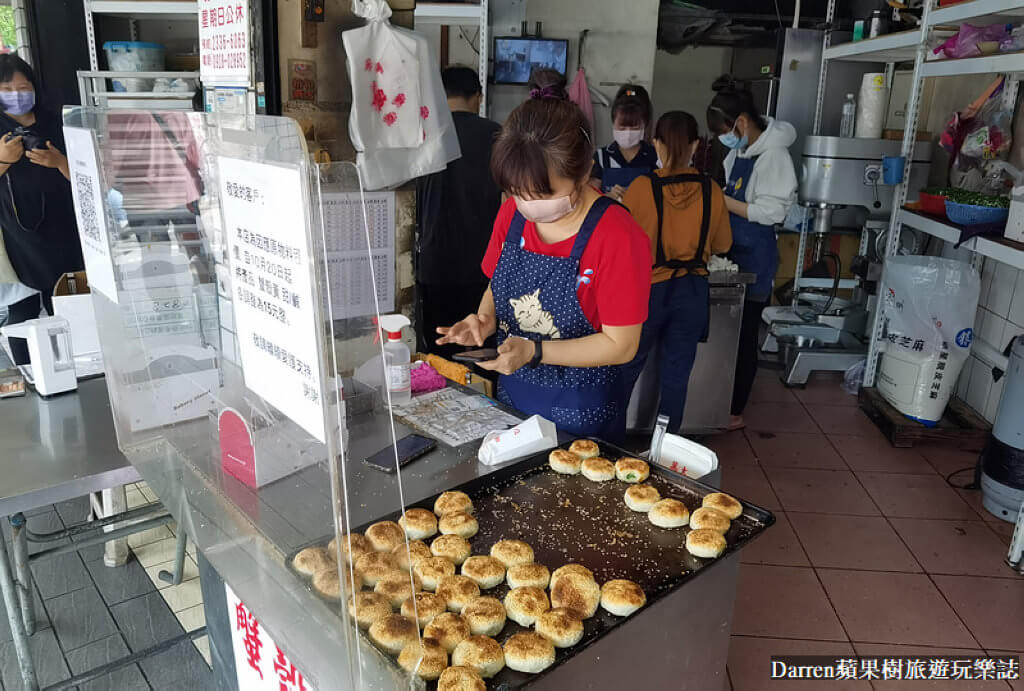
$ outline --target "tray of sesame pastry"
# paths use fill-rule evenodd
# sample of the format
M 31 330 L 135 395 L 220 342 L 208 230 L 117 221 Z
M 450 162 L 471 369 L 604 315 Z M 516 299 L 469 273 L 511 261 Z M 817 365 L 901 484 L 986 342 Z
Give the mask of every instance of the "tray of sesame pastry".
M 345 563 L 354 567 L 341 576 L 359 586 L 349 612 L 374 645 L 442 690 L 473 688 L 478 676 L 492 689 L 524 689 L 598 639 L 758 536 L 776 520 L 771 512 L 655 464 L 649 464 L 600 439 L 578 439 L 569 445 L 522 460 L 356 529 L 340 545 Z M 334 557 L 335 541 L 326 538 L 289 556 L 289 565 L 323 597 L 337 599 L 339 580 Z M 411 584 L 407 568 L 411 564 L 415 579 Z

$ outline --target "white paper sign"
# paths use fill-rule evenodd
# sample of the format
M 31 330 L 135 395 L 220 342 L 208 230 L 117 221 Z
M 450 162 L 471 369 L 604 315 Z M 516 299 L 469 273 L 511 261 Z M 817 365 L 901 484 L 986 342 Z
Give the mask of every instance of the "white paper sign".
M 114 302 L 118 302 L 118 296 L 109 244 L 104 201 L 98 168 L 96 142 L 92 130 L 73 127 L 64 127 L 64 132 L 77 225 L 90 289 L 98 291 Z
M 263 628 L 252 613 L 225 582 L 225 589 L 238 688 L 247 691 L 315 691 Z
M 249 15 L 248 0 L 198 0 L 200 63 L 200 77 L 203 84 L 208 87 L 231 85 L 249 86 L 251 69 Z
M 340 319 L 375 314 L 378 306 L 381 314 L 393 312 L 395 303 L 395 193 L 391 192 L 357 193 L 327 193 L 322 195 L 322 204 L 333 319 Z M 367 246 L 367 223 L 369 230 L 369 252 Z M 373 285 L 376 289 L 377 306 L 374 301 Z M 366 206 L 365 219 L 363 211 L 363 199 Z
M 305 222 L 303 180 L 300 170 L 239 159 L 219 157 L 220 189 L 230 260 L 234 320 L 246 386 L 274 406 L 321 442 L 325 441 L 318 339 Z

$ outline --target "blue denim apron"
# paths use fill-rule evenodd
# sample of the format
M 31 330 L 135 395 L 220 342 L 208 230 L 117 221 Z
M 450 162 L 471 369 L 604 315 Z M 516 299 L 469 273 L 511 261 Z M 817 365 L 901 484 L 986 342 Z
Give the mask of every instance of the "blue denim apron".
M 517 211 L 511 223 L 491 284 L 496 310 L 498 344 L 515 335 L 532 340 L 575 339 L 596 333 L 579 304 L 576 286 L 591 279 L 580 272 L 580 259 L 603 214 L 615 202 L 602 196 L 592 205 L 576 237 L 570 256 L 558 257 L 539 254 L 524 250 L 525 218 Z M 624 436 L 616 394 L 618 383 L 618 367 L 595 367 L 583 368 L 547 365 L 531 368 L 524 366 L 511 375 L 502 375 L 499 380 L 499 400 L 525 413 L 541 415 L 554 423 L 560 430 L 580 436 L 596 436 L 614 441 Z
M 762 302 L 770 300 L 771 293 L 778 262 L 778 253 L 775 232 L 773 226 L 756 223 L 730 212 L 729 217 L 733 240 L 732 247 L 727 256 L 739 266 L 741 271 L 756 274 L 756 282 L 747 288 L 746 300 Z M 726 195 L 739 201 L 746 201 L 746 185 L 749 181 L 758 156 L 750 158 L 735 158 L 725 190 Z

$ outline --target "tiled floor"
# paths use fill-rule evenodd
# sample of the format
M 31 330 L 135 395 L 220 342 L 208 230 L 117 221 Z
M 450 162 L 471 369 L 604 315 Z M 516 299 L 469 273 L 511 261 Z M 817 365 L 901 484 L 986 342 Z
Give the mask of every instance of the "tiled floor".
M 205 625 L 194 547 L 190 544 L 182 583 L 174 587 L 157 578 L 159 570 L 174 570 L 175 528 L 173 524 L 138 533 L 128 540 L 132 553 L 126 565 L 109 569 L 103 564 L 101 548 L 90 548 L 33 564 L 38 630 L 29 642 L 41 686 L 46 686 Z M 81 691 L 134 690 L 202 691 L 211 687 L 209 642 L 204 636 L 193 643 L 186 643 L 78 687 Z M 29 512 L 29 528 L 37 532 L 56 530 L 85 519 L 88 504 L 85 498 Z M 2 601 L 0 601 L 0 691 L 15 691 L 22 688 L 13 645 Z M 144 483 L 128 486 L 129 509 L 156 500 Z
M 837 377 L 814 377 L 804 390 L 786 390 L 772 371 L 761 371 L 758 376 L 747 415 L 748 429 L 703 440 L 719 454 L 724 489 L 776 511 L 777 524 L 742 553 L 726 688 L 736 691 L 816 688 L 815 682 L 769 681 L 769 657 L 782 654 L 825 655 L 873 654 L 884 655 L 1024 653 L 1024 581 L 1003 564 L 1013 527 L 983 511 L 978 491 L 953 489 L 944 476 L 974 463 L 977 455 L 943 447 L 893 448 L 856 406 L 856 398 L 842 391 Z M 1024 689 L 999 682 L 864 682 L 822 685 L 818 688 L 883 690 L 908 688 L 965 689 Z M 963 484 L 972 477 L 967 472 L 954 479 Z

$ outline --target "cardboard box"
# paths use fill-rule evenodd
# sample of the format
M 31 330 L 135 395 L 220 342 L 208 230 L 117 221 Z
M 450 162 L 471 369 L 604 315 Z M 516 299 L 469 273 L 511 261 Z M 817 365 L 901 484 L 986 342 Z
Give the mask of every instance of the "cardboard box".
M 1009 215 L 1004 232 L 1004 236 L 1008 239 L 1018 242 L 1024 242 L 1024 187 L 1016 187 L 1012 189 Z
M 53 301 L 54 315 L 67 319 L 70 325 L 73 355 L 76 357 L 89 354 L 99 353 L 101 349 L 96 323 L 96 319 L 86 273 L 81 271 L 63 274 L 54 286 Z

